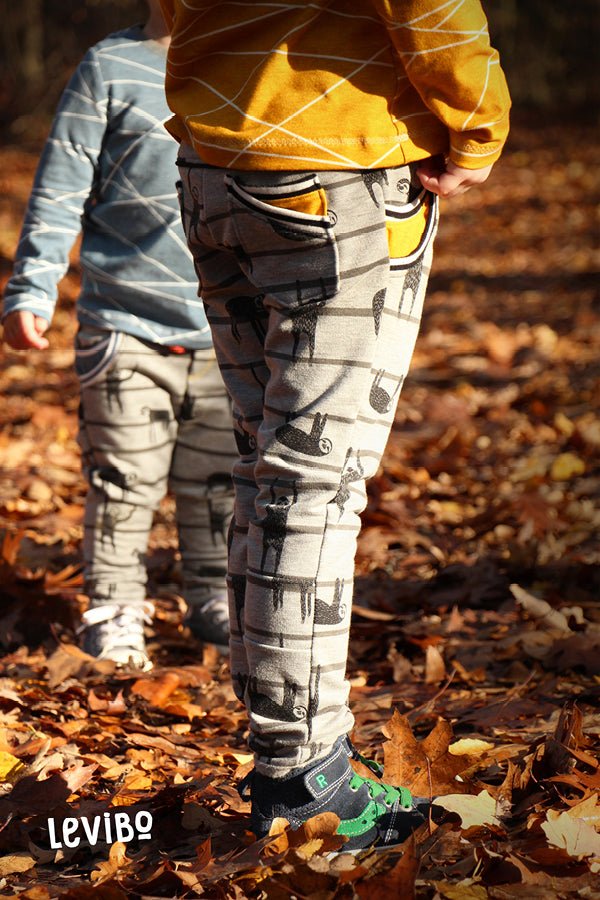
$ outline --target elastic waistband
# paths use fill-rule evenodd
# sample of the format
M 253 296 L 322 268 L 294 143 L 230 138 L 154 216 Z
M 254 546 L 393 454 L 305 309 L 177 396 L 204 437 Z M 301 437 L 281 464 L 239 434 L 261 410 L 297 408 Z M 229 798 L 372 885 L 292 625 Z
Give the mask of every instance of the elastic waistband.
M 158 353 L 163 356 L 192 354 L 194 352 L 194 348 L 188 348 L 178 344 L 170 345 L 162 345 L 136 336 L 139 341 Z

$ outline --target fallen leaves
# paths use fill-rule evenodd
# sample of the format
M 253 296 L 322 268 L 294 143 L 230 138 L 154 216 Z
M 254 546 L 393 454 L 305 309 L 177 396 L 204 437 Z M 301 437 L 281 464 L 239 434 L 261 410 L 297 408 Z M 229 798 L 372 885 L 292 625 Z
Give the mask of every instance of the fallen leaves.
M 541 825 L 550 845 L 564 850 L 571 856 L 577 859 L 592 857 L 600 864 L 600 834 L 589 824 L 582 819 L 573 817 L 571 811 L 565 812 L 558 812 L 550 809 L 547 814 L 547 821 Z
M 492 826 L 500 826 L 500 821 L 496 814 L 496 801 L 485 789 L 475 796 L 460 794 L 447 794 L 436 799 L 436 805 L 456 814 L 460 817 L 462 830 L 467 830 L 473 827 Z
M 0 877 L 28 871 L 35 866 L 36 860 L 30 855 L 23 852 L 18 854 L 10 854 L 0 858 Z
M 126 856 L 126 845 L 121 842 L 115 842 L 110 848 L 108 860 L 104 862 L 99 862 L 96 867 L 90 874 L 91 882 L 99 884 L 111 880 L 117 873 L 121 873 L 131 864 L 131 860 Z
M 421 741 L 416 739 L 407 718 L 395 710 L 392 718 L 382 730 L 388 739 L 384 744 L 384 777 L 387 783 L 405 785 L 415 796 L 430 797 L 448 793 L 461 786 L 466 792 L 469 788 L 457 781 L 457 776 L 469 768 L 473 761 L 471 757 L 457 754 L 449 750 L 453 736 L 450 725 L 440 718 L 430 733 Z
M 20 771 L 24 768 L 23 764 L 19 759 L 8 752 L 0 751 L 0 782 L 13 782 L 17 777 Z
M 354 857 L 344 853 L 333 817 L 321 817 L 294 833 L 280 821 L 269 838 L 254 842 L 248 832 L 248 808 L 234 788 L 251 767 L 242 712 L 230 688 L 226 665 L 194 643 L 183 626 L 172 500 L 163 501 L 150 542 L 150 585 L 157 607 L 151 648 L 156 664 L 151 675 L 121 672 L 78 651 L 75 632 L 85 605 L 80 564 L 84 492 L 76 436 L 77 383 L 72 369 L 73 303 L 78 283 L 72 274 L 51 331 L 52 352 L 24 358 L 7 350 L 0 362 L 0 580 L 4 602 L 0 615 L 0 852 L 6 886 L 25 900 L 104 898 L 199 895 L 234 900 L 257 896 L 331 898 L 430 897 L 467 900 L 594 895 L 598 878 L 600 691 L 600 546 L 599 421 L 597 383 L 600 331 L 592 269 L 591 155 L 581 175 L 571 169 L 594 142 L 576 139 L 569 153 L 527 148 L 537 135 L 520 132 L 521 149 L 506 155 L 490 187 L 448 204 L 440 233 L 422 331 L 381 469 L 370 484 L 359 547 L 349 670 L 357 747 L 385 762 L 386 776 L 425 796 L 438 795 L 447 817 L 428 823 L 399 850 Z M 156 824 L 147 842 L 79 849 L 59 856 L 47 849 L 47 818 L 150 809 Z M 569 256 L 561 220 L 574 209 L 582 220 Z M 27 175 L 27 155 L 19 154 L 20 179 Z

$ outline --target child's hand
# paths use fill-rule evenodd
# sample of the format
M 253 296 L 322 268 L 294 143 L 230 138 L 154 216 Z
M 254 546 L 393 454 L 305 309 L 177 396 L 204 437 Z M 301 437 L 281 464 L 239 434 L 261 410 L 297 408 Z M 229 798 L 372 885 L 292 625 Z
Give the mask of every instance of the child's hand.
M 492 169 L 492 165 L 477 169 L 466 169 L 458 166 L 451 161 L 445 162 L 443 157 L 436 156 L 424 160 L 418 165 L 417 173 L 424 187 L 434 193 L 445 198 L 450 198 L 465 192 L 475 185 L 483 183 L 488 177 Z
M 9 314 L 4 321 L 4 341 L 17 350 L 36 349 L 45 349 L 49 346 L 49 342 L 43 335 L 49 327 L 49 322 L 45 319 L 27 311 L 16 311 Z

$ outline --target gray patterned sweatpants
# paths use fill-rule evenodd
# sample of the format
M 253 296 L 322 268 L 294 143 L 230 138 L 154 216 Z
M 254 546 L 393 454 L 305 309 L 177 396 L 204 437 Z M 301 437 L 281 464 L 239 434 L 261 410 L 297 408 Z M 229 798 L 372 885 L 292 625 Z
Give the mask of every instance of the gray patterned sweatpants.
M 248 172 L 204 167 L 186 145 L 180 153 L 184 226 L 194 258 L 220 369 L 232 398 L 239 457 L 234 466 L 235 507 L 230 539 L 229 566 L 232 677 L 237 695 L 246 703 L 257 770 L 276 777 L 327 754 L 337 738 L 351 729 L 346 668 L 356 542 L 366 498 L 365 480 L 376 474 L 417 337 L 437 221 L 437 201 L 420 186 L 413 167 L 361 172 Z
M 226 568 L 228 530 L 234 503 L 230 472 L 236 451 L 231 425 L 231 407 L 212 348 L 177 354 L 127 335 L 83 326 L 76 338 L 76 363 L 81 389 L 79 436 L 84 471 L 89 483 L 85 509 L 83 545 L 86 589 L 93 604 L 112 601 L 138 603 L 145 599 L 147 579 L 145 557 L 154 512 L 169 488 L 174 493 L 185 600 L 205 599 L 206 586 L 223 590 Z

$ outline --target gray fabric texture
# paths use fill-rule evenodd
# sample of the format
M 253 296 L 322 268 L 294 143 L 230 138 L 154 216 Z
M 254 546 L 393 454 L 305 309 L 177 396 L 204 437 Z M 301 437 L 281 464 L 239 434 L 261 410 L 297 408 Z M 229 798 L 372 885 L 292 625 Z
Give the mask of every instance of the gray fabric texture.
M 206 602 L 207 586 L 222 592 L 226 570 L 227 536 L 233 505 L 230 471 L 236 452 L 231 426 L 231 406 L 221 378 L 212 348 L 177 355 L 147 344 L 130 335 L 122 335 L 118 351 L 89 385 L 85 383 L 85 372 L 94 347 L 106 345 L 106 332 L 83 326 L 76 339 L 76 367 L 84 376 L 81 392 L 79 439 L 84 468 L 89 484 L 85 510 L 84 555 L 87 591 L 92 605 L 105 602 L 139 603 L 147 596 L 145 556 L 154 511 L 169 488 L 175 497 L 185 599 L 191 604 Z
M 234 172 L 202 166 L 185 145 L 179 154 L 184 196 L 184 226 L 195 261 L 219 365 L 232 400 L 239 455 L 233 470 L 236 497 L 229 558 L 231 665 L 234 688 L 247 707 L 257 771 L 276 778 L 329 753 L 336 739 L 351 730 L 353 721 L 347 702 L 349 688 L 345 676 L 356 542 L 366 498 L 365 481 L 376 472 L 393 422 L 399 391 L 407 373 L 419 325 L 437 221 L 437 199 L 423 191 L 412 167 L 364 172 Z

